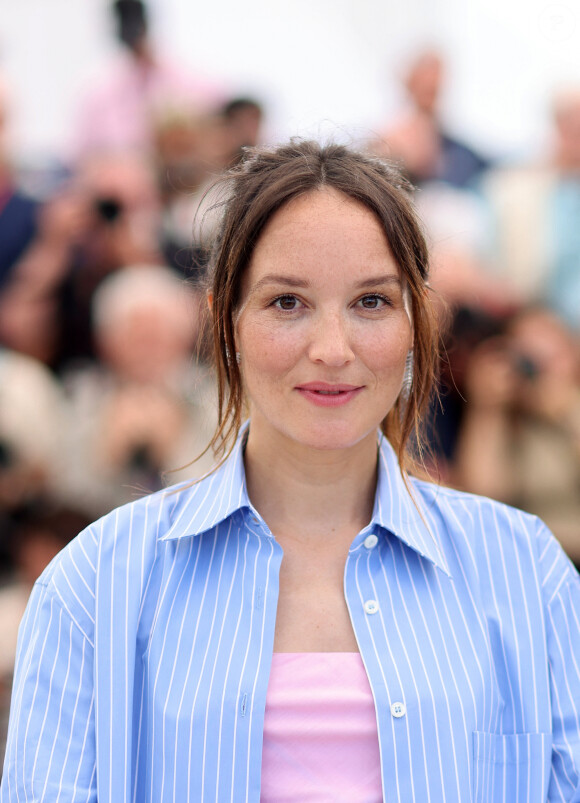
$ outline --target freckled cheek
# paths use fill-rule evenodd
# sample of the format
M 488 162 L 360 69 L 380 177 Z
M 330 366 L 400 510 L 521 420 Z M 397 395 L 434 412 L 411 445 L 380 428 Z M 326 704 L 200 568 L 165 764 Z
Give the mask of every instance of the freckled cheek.
M 303 344 L 303 339 L 298 331 L 282 331 L 277 327 L 262 325 L 260 326 L 247 326 L 239 331 L 238 346 L 242 356 L 242 368 L 248 374 L 256 371 L 268 375 L 282 375 L 293 366 L 300 355 Z
M 361 339 L 356 347 L 357 353 L 370 370 L 377 374 L 399 372 L 403 372 L 407 354 L 412 345 L 410 334 L 392 334 L 387 333 L 383 335 Z

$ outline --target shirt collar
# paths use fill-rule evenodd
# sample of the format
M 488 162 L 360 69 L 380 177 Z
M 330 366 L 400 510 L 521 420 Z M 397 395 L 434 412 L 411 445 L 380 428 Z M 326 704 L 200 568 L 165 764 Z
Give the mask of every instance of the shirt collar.
M 160 540 L 166 541 L 199 534 L 211 529 L 239 510 L 246 508 L 256 514 L 247 493 L 243 455 L 248 425 L 246 421 L 231 453 L 223 463 L 211 474 L 177 494 L 178 500 L 173 513 L 171 526 Z M 418 492 L 412 496 L 403 479 L 395 452 L 386 438 L 379 432 L 378 473 L 377 488 L 371 525 L 378 525 L 400 539 L 413 549 L 449 574 L 447 563 L 439 545 L 427 524 L 427 519 Z M 170 489 L 166 494 L 176 493 L 174 489 Z M 408 479 L 409 489 L 413 485 Z
M 160 538 L 164 541 L 176 539 L 187 536 L 196 535 L 211 529 L 242 508 L 253 509 L 247 493 L 243 457 L 248 421 L 243 426 L 231 453 L 217 469 L 204 478 L 177 491 L 178 501 L 173 512 L 171 525 L 167 532 Z M 165 492 L 169 495 L 176 492 L 174 488 Z
M 435 528 L 429 528 L 428 518 L 423 501 L 411 478 L 407 477 L 407 484 L 405 484 L 395 452 L 386 437 L 379 433 L 379 454 L 377 488 L 371 524 L 375 524 L 391 533 L 449 575 L 448 564 L 434 532 Z

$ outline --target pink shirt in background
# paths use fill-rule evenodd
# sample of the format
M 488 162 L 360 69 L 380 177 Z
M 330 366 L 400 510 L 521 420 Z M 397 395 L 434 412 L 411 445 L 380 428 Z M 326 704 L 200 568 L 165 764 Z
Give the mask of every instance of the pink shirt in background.
M 80 109 L 79 122 L 72 146 L 75 158 L 81 158 L 91 153 L 130 150 L 151 151 L 154 143 L 154 121 L 164 116 L 186 111 L 204 113 L 216 107 L 227 97 L 224 88 L 214 81 L 194 75 L 179 65 L 158 56 L 151 65 L 144 65 L 126 53 L 122 53 L 105 67 L 99 78 L 84 94 Z
M 382 803 L 381 769 L 375 708 L 365 669 L 359 653 L 274 653 L 266 699 L 262 769 L 261 803 Z

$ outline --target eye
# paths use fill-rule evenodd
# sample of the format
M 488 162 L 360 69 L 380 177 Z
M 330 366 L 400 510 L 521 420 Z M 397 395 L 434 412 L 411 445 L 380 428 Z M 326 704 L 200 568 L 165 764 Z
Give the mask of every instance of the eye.
M 357 304 L 365 310 L 375 310 L 383 308 L 385 306 L 390 306 L 390 302 L 384 295 L 372 293 L 374 294 L 367 294 L 358 300 Z
M 298 309 L 300 302 L 298 298 L 294 295 L 290 294 L 286 294 L 276 298 L 272 303 L 274 307 L 280 310 L 289 312 Z

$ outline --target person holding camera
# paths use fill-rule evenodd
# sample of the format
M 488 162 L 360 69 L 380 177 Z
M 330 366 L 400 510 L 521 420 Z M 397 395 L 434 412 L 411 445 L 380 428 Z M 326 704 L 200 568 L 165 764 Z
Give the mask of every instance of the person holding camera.
M 504 335 L 484 340 L 472 353 L 465 375 L 465 392 L 467 401 L 458 439 L 455 460 L 455 481 L 463 488 L 513 504 L 539 516 L 548 524 L 576 565 L 580 565 L 580 362 L 577 342 L 567 326 L 549 309 L 537 306 L 520 311 L 508 322 Z
M 160 205 L 154 172 L 146 160 L 132 154 L 108 153 L 87 159 L 61 188 L 43 204 L 36 236 L 14 267 L 9 280 L 0 295 L 0 342 L 10 348 L 40 360 L 60 374 L 71 364 L 96 359 L 90 324 L 90 309 L 94 292 L 106 277 L 127 264 L 158 264 L 163 261 L 160 252 Z
M 215 426 L 215 384 L 213 375 L 201 361 L 192 359 L 200 326 L 200 296 L 168 267 L 161 265 L 132 265 L 115 271 L 101 282 L 92 299 L 91 322 L 98 363 L 67 371 L 63 378 L 68 400 L 68 424 L 60 444 L 65 460 L 56 482 L 61 496 L 69 505 L 75 501 L 92 517 L 99 516 L 147 491 L 157 490 L 165 485 L 165 471 L 173 482 L 201 476 L 213 466 L 210 454 L 192 464 L 190 459 L 205 448 Z

